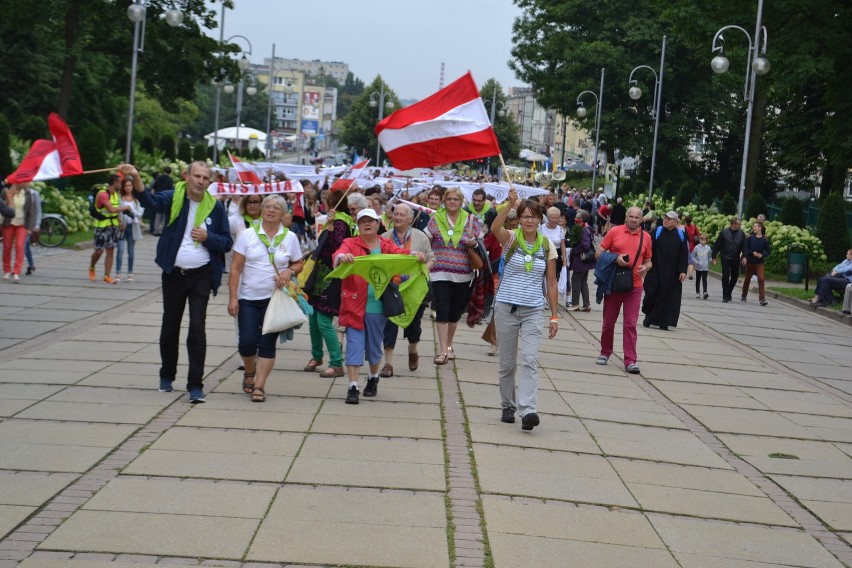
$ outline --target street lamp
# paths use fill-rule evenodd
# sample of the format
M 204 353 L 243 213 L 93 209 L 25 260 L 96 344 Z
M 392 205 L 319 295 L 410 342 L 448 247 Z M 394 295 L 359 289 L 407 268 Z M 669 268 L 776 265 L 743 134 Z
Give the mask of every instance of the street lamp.
M 758 0 L 755 30 L 753 43 L 751 35 L 743 28 L 735 25 L 729 25 L 717 30 L 713 40 L 711 53 L 719 52 L 711 61 L 711 67 L 716 74 L 725 73 L 729 67 L 729 60 L 724 55 L 724 39 L 721 34 L 728 29 L 735 29 L 744 33 L 748 40 L 749 47 L 744 89 L 744 97 L 747 102 L 747 112 L 744 139 L 744 145 L 739 192 L 738 209 L 738 215 L 742 217 L 744 206 L 744 199 L 748 158 L 748 151 L 751 132 L 756 76 L 765 74 L 769 72 L 770 65 L 768 60 L 765 56 L 767 48 L 768 38 L 766 28 L 761 25 L 763 5 L 763 0 Z
M 378 106 L 378 121 L 381 122 L 384 116 L 384 109 L 386 105 L 389 110 L 394 108 L 394 104 L 390 97 L 390 92 L 385 92 L 383 81 L 380 82 L 380 92 L 375 92 L 371 93 L 370 98 L 369 105 L 374 108 Z M 377 148 L 376 167 L 380 166 L 380 155 L 381 147 L 377 138 Z
M 257 94 L 256 79 L 252 73 L 248 73 L 241 77 L 238 86 L 236 108 L 236 120 L 235 143 L 237 149 L 240 150 L 240 142 L 239 133 L 241 117 L 241 113 L 243 104 L 243 92 L 250 96 Z M 233 85 L 227 83 L 224 88 L 225 92 L 228 93 L 233 92 Z M 251 80 L 248 86 L 244 87 L 244 78 L 246 77 Z M 229 85 L 231 87 L 230 92 L 228 89 Z
M 654 74 L 655 78 L 652 115 L 655 121 L 654 128 L 648 200 L 651 200 L 653 193 L 654 183 L 656 148 L 657 144 L 659 121 L 661 110 L 661 105 L 666 45 L 666 36 L 663 35 L 659 75 L 652 68 L 646 65 L 641 65 L 636 67 L 631 71 L 628 84 L 633 85 L 629 89 L 628 93 L 631 99 L 637 100 L 641 97 L 642 93 L 641 89 L 636 85 L 637 80 L 633 79 L 633 74 L 640 69 L 648 69 Z
M 493 129 L 495 118 L 495 112 L 501 116 L 505 116 L 505 105 L 503 101 L 497 101 L 497 89 L 495 84 L 492 95 L 492 99 L 484 101 L 484 105 L 490 109 L 490 122 Z M 488 174 L 491 175 L 491 158 L 489 155 L 488 162 Z
M 234 93 L 234 86 L 230 82 L 226 82 L 223 87 L 217 82 L 214 118 L 214 138 L 213 159 L 214 165 L 218 164 L 218 139 L 221 93 L 222 90 L 227 94 Z M 239 38 L 245 41 L 248 45 L 248 50 L 243 52 L 242 56 L 238 61 L 238 66 L 242 73 L 248 70 L 250 66 L 250 62 L 249 58 L 252 53 L 252 48 L 251 43 L 245 36 L 239 35 L 234 35 L 225 40 L 220 39 L 220 46 L 227 42 L 228 44 L 234 39 Z M 244 83 L 242 74 L 239 83 L 237 129 L 237 135 L 239 128 L 239 113 L 241 108 L 243 87 Z M 223 4 L 222 11 L 222 17 L 221 28 L 224 32 L 224 19 L 225 9 Z M 253 92 L 249 93 L 247 88 L 246 92 L 252 96 L 256 91 L 256 85 Z
M 126 162 L 130 164 L 131 158 L 135 103 L 136 81 L 138 61 L 138 55 L 144 52 L 144 44 L 147 4 L 147 0 L 135 0 L 127 7 L 127 16 L 134 24 L 134 32 L 129 103 L 127 136 L 126 143 Z M 165 20 L 172 27 L 177 27 L 182 23 L 184 15 L 181 11 L 173 6 L 165 12 Z
M 596 110 L 595 125 L 596 135 L 594 157 L 592 187 L 593 194 L 597 188 L 595 188 L 597 169 L 600 129 L 601 111 L 601 103 L 602 99 L 605 73 L 605 69 L 602 67 L 599 91 L 599 95 L 596 96 L 594 92 L 587 90 L 580 93 L 577 98 L 578 109 L 577 114 L 581 119 L 587 115 L 587 110 L 581 101 L 581 97 L 585 94 L 590 94 L 595 98 Z

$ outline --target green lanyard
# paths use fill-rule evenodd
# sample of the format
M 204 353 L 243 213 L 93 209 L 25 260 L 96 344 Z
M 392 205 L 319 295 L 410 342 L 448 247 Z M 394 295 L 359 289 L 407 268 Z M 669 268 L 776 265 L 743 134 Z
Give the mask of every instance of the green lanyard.
M 521 249 L 525 254 L 523 260 L 527 272 L 531 272 L 533 265 L 533 256 L 538 250 L 542 248 L 544 236 L 537 231 L 535 243 L 530 248 L 524 237 L 522 230 L 519 228 L 515 230 L 515 239 Z
M 261 231 L 261 223 L 255 223 L 253 227 L 260 240 L 267 248 L 269 255 L 270 262 L 277 271 L 275 264 L 275 250 L 281 243 L 289 232 L 285 226 L 282 233 L 275 237 L 274 241 L 271 244 L 266 234 Z

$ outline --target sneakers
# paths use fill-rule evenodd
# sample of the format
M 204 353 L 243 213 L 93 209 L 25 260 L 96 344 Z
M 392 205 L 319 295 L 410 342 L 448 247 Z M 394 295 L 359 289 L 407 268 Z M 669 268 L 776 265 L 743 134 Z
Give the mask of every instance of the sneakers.
M 118 282 L 119 281 L 113 278 L 108 275 L 104 275 L 103 281 L 107 284 L 117 284 Z
M 695 299 L 699 299 L 701 296 L 701 295 L 697 293 L 695 297 L 697 298 Z
M 603 355 L 600 355 L 596 360 L 596 364 L 599 365 L 607 365 L 608 363 L 608 357 Z
M 767 306 L 768 304 L 768 302 L 764 299 L 765 300 L 760 300 L 760 306 Z
M 160 381 L 159 392 L 173 392 L 173 381 L 168 379 L 161 378 Z
M 379 381 L 379 377 L 368 377 L 367 383 L 364 389 L 363 394 L 364 397 L 375 397 L 377 394 L 377 388 Z
M 501 422 L 508 423 L 515 423 L 515 408 L 505 407 L 502 409 Z
M 133 282 L 134 280 L 133 274 L 128 274 L 126 280 L 128 282 Z
M 36 267 L 34 266 L 28 266 L 25 274 L 27 275 L 31 275 L 34 271 L 35 273 Z
M 705 300 L 709 298 L 709 294 L 708 293 L 704 293 L 703 295 L 703 299 Z
M 522 429 L 527 431 L 531 430 L 536 426 L 540 425 L 540 420 L 538 416 L 535 412 L 532 412 L 527 414 L 522 417 Z
M 349 387 L 345 401 L 346 404 L 359 404 L 359 392 L 357 386 L 353 385 Z
M 15 284 L 19 284 L 20 282 L 20 278 L 18 274 L 13 274 L 13 278 L 12 276 L 13 281 Z
M 634 363 L 633 364 L 627 365 L 625 368 L 626 372 L 630 374 L 638 374 L 640 373 L 640 369 L 638 365 Z
M 90 281 L 95 282 L 97 278 L 94 266 L 90 266 L 88 273 Z
M 10 280 L 11 276 L 11 273 L 4 273 L 3 277 L 1 278 L 4 280 Z
M 206 401 L 204 392 L 201 387 L 198 387 L 190 389 L 189 394 L 189 402 L 192 404 L 204 403 Z

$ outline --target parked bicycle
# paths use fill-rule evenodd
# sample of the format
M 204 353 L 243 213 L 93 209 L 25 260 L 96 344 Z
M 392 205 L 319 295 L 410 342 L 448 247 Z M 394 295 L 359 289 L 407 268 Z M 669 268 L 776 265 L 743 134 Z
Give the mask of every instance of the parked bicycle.
M 61 214 L 45 213 L 42 217 L 42 221 L 40 227 L 40 233 L 38 237 L 37 243 L 49 248 L 61 246 L 66 240 L 69 231 L 67 223 Z

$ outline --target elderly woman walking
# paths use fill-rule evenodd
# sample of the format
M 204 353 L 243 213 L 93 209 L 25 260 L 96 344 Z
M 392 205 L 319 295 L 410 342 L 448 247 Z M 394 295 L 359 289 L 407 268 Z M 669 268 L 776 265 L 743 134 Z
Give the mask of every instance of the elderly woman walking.
M 515 189 L 509 191 L 509 201 L 520 219 L 520 228 L 510 232 L 503 226 L 510 208 L 504 208 L 493 221 L 491 228 L 504 250 L 504 268 L 499 289 L 496 296 L 495 317 L 498 342 L 500 346 L 499 367 L 499 379 L 502 410 L 501 422 L 514 423 L 516 411 L 521 417 L 523 430 L 531 430 L 540 424 L 537 407 L 538 374 L 536 361 L 545 316 L 543 308 L 547 305 L 550 309 L 549 338 L 555 337 L 558 329 L 556 263 L 556 247 L 538 230 L 543 216 L 541 207 L 537 202 L 520 200 Z M 520 372 L 516 391 L 516 373 L 518 365 L 518 339 L 521 343 Z
M 263 200 L 261 221 L 239 235 L 233 247 L 234 254 L 229 275 L 229 293 L 228 314 L 237 318 L 239 333 L 238 349 L 245 368 L 243 384 L 243 391 L 251 394 L 251 402 L 264 402 L 266 382 L 275 361 L 278 332 L 262 334 L 263 320 L 274 289 L 285 287 L 293 276 L 300 272 L 303 265 L 298 237 L 281 223 L 287 210 L 286 201 L 279 195 L 268 195 Z
M 409 206 L 400 203 L 395 206 L 391 218 L 393 224 L 392 228 L 381 236 L 408 250 L 423 253 L 425 257 L 427 269 L 431 269 L 435 262 L 434 255 L 427 235 L 421 231 L 412 227 L 412 223 L 415 215 L 413 210 Z M 417 348 L 422 332 L 421 321 L 426 305 L 425 301 L 420 306 L 411 323 L 403 332 L 403 337 L 408 340 L 408 366 L 411 371 L 417 370 L 419 362 L 419 356 Z M 398 334 L 398 325 L 387 319 L 384 331 L 384 347 L 385 363 L 379 375 L 386 378 L 393 376 L 393 356 Z

